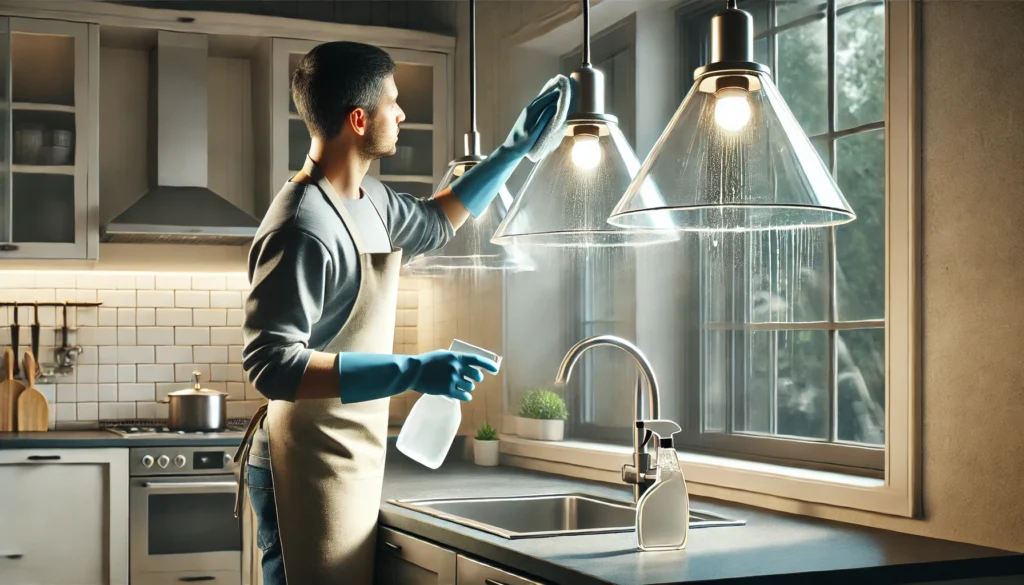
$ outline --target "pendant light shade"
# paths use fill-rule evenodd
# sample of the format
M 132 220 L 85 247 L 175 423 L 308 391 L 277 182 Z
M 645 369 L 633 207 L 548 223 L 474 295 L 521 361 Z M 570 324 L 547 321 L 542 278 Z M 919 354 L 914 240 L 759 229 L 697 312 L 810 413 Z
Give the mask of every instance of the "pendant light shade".
M 532 261 L 519 250 L 498 246 L 490 241 L 499 224 L 505 217 L 513 198 L 503 184 L 497 195 L 479 217 L 467 220 L 446 245 L 416 257 L 406 265 L 405 272 L 411 275 L 434 276 L 457 270 L 481 270 L 528 271 L 536 269 Z M 471 131 L 464 136 L 464 156 L 450 162 L 446 173 L 437 187 L 435 194 L 445 191 L 453 181 L 471 167 L 485 159 L 480 153 L 480 139 L 477 131 L 476 106 L 475 0 L 470 0 L 470 107 Z
M 407 264 L 406 270 L 412 275 L 438 275 L 448 271 L 461 270 L 498 270 L 514 272 L 535 270 L 535 265 L 520 249 L 503 247 L 489 241 L 505 216 L 513 199 L 503 184 L 497 196 L 478 218 L 468 220 L 445 246 L 420 255 Z M 451 162 L 436 192 L 442 192 L 458 177 L 483 158 L 468 156 Z
M 624 229 L 608 223 L 608 217 L 640 168 L 639 161 L 620 130 L 615 117 L 604 113 L 604 75 L 589 64 L 589 4 L 583 0 L 584 45 L 582 66 L 571 75 L 577 108 L 568 118 L 565 133 L 558 147 L 536 165 L 514 200 L 511 208 L 491 241 L 506 246 L 544 246 L 569 247 L 636 246 L 675 240 L 679 236 L 673 232 L 646 228 Z M 648 198 L 656 200 L 657 195 L 648 193 Z
M 713 17 L 711 63 L 696 70 L 693 86 L 608 220 L 612 225 L 641 229 L 670 227 L 688 231 L 738 231 L 832 226 L 854 220 L 856 216 L 772 81 L 767 68 L 752 61 L 753 27 L 751 15 L 736 8 L 735 1 L 730 0 L 727 9 Z

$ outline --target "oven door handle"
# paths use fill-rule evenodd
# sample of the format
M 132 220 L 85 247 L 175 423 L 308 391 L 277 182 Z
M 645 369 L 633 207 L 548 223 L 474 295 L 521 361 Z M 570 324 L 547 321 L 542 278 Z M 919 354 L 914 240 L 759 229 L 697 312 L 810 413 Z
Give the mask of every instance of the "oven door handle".
M 201 481 L 199 482 L 144 482 L 143 487 L 150 489 L 194 489 L 225 488 L 235 489 L 238 484 L 234 481 Z

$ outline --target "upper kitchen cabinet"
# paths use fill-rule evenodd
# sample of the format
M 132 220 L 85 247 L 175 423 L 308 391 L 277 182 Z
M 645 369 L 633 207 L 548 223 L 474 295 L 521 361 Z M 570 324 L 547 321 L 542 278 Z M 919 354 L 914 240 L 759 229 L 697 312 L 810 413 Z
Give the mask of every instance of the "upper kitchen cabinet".
M 397 61 L 395 79 L 399 94 L 398 102 L 407 115 L 402 125 L 395 155 L 373 162 L 369 173 L 397 190 L 425 198 L 432 195 L 434 186 L 438 183 L 452 154 L 452 133 L 449 127 L 450 74 L 447 54 L 437 52 L 383 47 Z M 310 142 L 310 137 L 291 97 L 290 86 L 291 77 L 303 55 L 319 43 L 312 41 L 274 38 L 271 59 L 271 108 L 269 193 L 271 198 L 291 176 L 302 167 Z
M 0 66 L 3 83 L 0 89 L 0 258 L 43 259 L 96 259 L 98 249 L 97 207 L 98 179 L 97 151 L 99 34 L 97 25 L 50 20 L 0 17 Z

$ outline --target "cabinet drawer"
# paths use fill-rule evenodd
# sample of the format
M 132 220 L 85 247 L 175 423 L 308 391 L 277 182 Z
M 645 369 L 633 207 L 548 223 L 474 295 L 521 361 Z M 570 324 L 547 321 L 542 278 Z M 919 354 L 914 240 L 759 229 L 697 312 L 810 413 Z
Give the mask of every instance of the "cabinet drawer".
M 459 585 L 542 585 L 542 584 L 491 566 L 458 554 L 457 563 L 457 581 Z
M 375 583 L 379 585 L 456 585 L 456 556 L 455 552 L 386 527 L 379 527 L 378 532 L 378 543 L 376 559 Z
M 184 571 L 178 572 L 143 573 L 132 578 L 132 585 L 186 585 L 192 583 L 200 585 L 241 585 L 241 573 L 236 571 L 212 571 L 208 572 L 198 571 Z

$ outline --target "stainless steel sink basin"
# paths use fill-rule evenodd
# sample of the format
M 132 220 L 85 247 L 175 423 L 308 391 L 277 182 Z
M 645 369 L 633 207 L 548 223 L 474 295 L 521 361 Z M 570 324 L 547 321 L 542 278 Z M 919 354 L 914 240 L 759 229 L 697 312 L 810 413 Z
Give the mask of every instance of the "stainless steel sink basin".
M 635 530 L 635 508 L 633 503 L 578 493 L 510 497 L 392 500 L 388 503 L 503 537 L 508 539 L 602 533 L 630 532 Z M 746 521 L 729 519 L 713 513 L 690 509 L 690 528 L 743 525 Z

